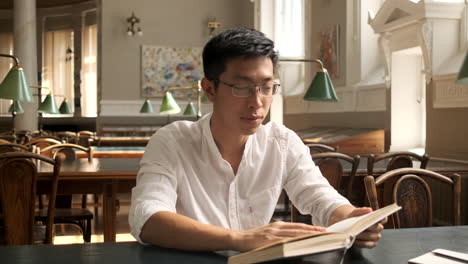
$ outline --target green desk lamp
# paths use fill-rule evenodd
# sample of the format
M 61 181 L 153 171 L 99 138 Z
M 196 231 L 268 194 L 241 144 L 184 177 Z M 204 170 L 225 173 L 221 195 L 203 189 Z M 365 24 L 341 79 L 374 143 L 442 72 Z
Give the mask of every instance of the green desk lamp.
M 184 111 L 183 115 L 190 116 L 197 116 L 197 113 L 193 104 L 191 100 L 187 105 Z
M 168 114 L 168 115 L 172 114 L 176 114 L 180 112 L 181 110 L 177 103 L 176 102 L 171 92 L 167 91 L 166 91 L 165 95 L 162 101 L 162 103 L 160 107 L 160 114 Z
M 61 104 L 59 108 L 59 113 L 62 114 L 73 114 L 73 112 L 67 101 L 67 99 L 65 96 L 64 99 Z
M 457 83 L 462 84 L 468 84 L 468 54 L 467 54 L 460 70 L 457 79 Z
M 14 121 L 17 114 L 23 114 L 24 112 L 24 110 L 20 102 L 21 101 L 14 100 L 13 101 L 8 110 L 8 112 L 12 114 L 12 120 L 13 134 L 15 138 L 15 143 L 16 141 L 16 137 L 14 129 Z
M 44 100 L 40 105 L 38 109 L 39 112 L 51 114 L 58 114 L 59 112 L 57 105 L 55 101 L 54 95 L 51 93 L 49 93 Z
M 10 106 L 8 110 L 8 112 L 17 114 L 21 114 L 24 113 L 24 109 L 21 104 L 20 101 L 14 100 Z
M 140 110 L 140 113 L 153 113 L 153 108 L 149 99 L 146 99 Z
M 316 59 L 312 60 L 306 59 L 280 59 L 280 61 L 306 62 L 315 62 L 319 64 L 320 68 L 317 72 L 309 87 L 304 96 L 304 100 L 311 101 L 325 101 L 334 102 L 338 101 L 334 88 L 329 75 L 327 71 L 323 66 L 323 64 L 320 60 Z
M 9 110 L 12 114 L 12 133 L 16 140 L 16 135 L 14 125 L 14 120 L 17 113 L 19 113 L 20 109 L 22 114 L 24 111 L 22 107 L 18 101 L 33 102 L 32 92 L 29 87 L 23 70 L 19 63 L 18 58 L 12 55 L 6 54 L 0 54 L 0 57 L 6 57 L 14 60 L 14 64 L 0 85 L 0 98 L 9 99 L 13 100 L 13 103 Z
M 15 100 L 20 101 L 33 102 L 32 92 L 28 85 L 24 72 L 21 66 L 20 66 L 18 58 L 12 55 L 6 54 L 0 54 L 0 57 L 7 57 L 13 59 L 15 63 L 6 76 L 0 85 L 0 98 Z

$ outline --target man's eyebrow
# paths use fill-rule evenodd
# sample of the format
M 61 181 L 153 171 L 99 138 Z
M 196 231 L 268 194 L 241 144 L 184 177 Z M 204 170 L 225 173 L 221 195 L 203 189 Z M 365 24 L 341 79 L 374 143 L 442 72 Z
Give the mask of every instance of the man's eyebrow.
M 247 76 L 239 75 L 235 75 L 234 78 L 235 79 L 241 80 L 248 81 L 253 83 L 254 82 L 253 79 Z M 274 80 L 274 78 L 272 77 L 266 77 L 262 80 L 263 82 L 270 81 Z

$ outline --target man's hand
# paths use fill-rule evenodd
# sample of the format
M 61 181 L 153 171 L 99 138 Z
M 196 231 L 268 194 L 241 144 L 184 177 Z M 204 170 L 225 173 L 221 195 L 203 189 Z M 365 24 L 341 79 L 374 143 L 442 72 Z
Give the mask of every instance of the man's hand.
M 387 221 L 387 217 L 380 222 L 373 225 L 358 235 L 355 240 L 354 245 L 364 248 L 372 248 L 376 246 L 378 241 L 381 237 L 381 232 L 384 228 L 383 226 Z M 372 212 L 372 209 L 367 207 L 360 208 L 355 208 L 348 216 L 348 218 L 363 215 Z
M 279 221 L 278 222 L 274 222 L 264 226 L 249 230 L 237 231 L 233 234 L 233 243 L 232 248 L 237 251 L 244 252 L 252 250 L 258 247 L 284 239 L 304 235 L 326 232 L 326 229 L 322 227 L 298 223 L 291 223 Z

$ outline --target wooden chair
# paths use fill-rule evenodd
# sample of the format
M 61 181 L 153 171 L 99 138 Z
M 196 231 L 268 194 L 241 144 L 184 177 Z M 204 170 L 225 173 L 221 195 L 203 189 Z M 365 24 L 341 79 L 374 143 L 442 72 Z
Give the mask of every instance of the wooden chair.
M 71 143 L 76 144 L 77 142 L 77 135 L 75 132 L 67 131 L 63 131 L 59 132 L 55 132 L 53 136 L 59 138 L 60 141 L 67 143 Z
M 310 151 L 311 154 L 327 152 L 338 152 L 339 147 L 335 147 L 324 144 L 318 143 L 307 143 L 306 146 L 309 147 Z
M 22 152 L 31 152 L 35 153 L 35 146 L 31 146 L 29 147 L 24 145 L 12 143 L 4 143 L 0 142 L 0 153 L 17 152 L 17 151 Z
M 60 195 L 57 197 L 56 214 L 54 220 L 56 224 L 73 224 L 79 227 L 82 232 L 84 241 L 89 243 L 91 240 L 91 221 L 94 217 L 93 213 L 86 208 L 86 194 L 83 194 L 81 208 L 72 208 L 72 195 Z M 87 148 L 79 145 L 68 143 L 52 145 L 40 150 L 41 155 L 51 155 L 52 159 L 58 156 L 62 156 L 66 160 L 72 160 L 76 159 L 75 149 L 83 151 L 88 154 L 88 161 L 92 161 L 93 155 L 93 147 Z M 39 215 L 44 216 L 45 211 L 41 210 Z
M 281 217 L 285 215 L 290 215 L 296 221 L 304 222 L 308 222 L 307 218 L 309 217 L 307 216 L 301 215 L 294 206 L 291 205 L 287 193 L 283 190 L 281 197 L 283 201 L 284 205 L 284 209 L 279 210 L 275 210 L 275 215 Z M 303 142 L 310 150 L 310 154 L 322 153 L 327 152 L 336 152 L 338 151 L 338 147 L 333 147 L 325 144 L 317 143 L 307 143 Z
M 87 147 L 91 146 L 96 139 L 97 138 L 95 132 L 87 131 L 80 131 L 78 132 L 77 133 L 77 144 Z
M 75 150 L 79 150 L 84 152 L 88 154 L 87 155 L 88 161 L 92 161 L 93 157 L 94 149 L 91 147 L 84 147 L 80 145 L 69 143 L 58 143 L 60 144 L 51 145 L 46 147 L 42 149 L 40 149 L 40 153 L 44 155 L 43 153 L 51 153 L 53 159 L 57 155 L 61 154 L 65 154 L 64 155 L 65 160 L 74 160 L 77 158 Z
M 460 225 L 461 221 L 460 207 L 461 181 L 460 175 L 454 174 L 451 178 L 429 170 L 410 168 L 401 168 L 387 172 L 376 178 L 371 175 L 366 176 L 364 180 L 366 192 L 370 205 L 375 210 L 395 202 L 403 208 L 390 218 L 389 224 L 395 228 L 426 227 L 432 226 L 432 193 L 427 180 L 431 179 L 438 182 L 450 185 L 453 192 L 452 196 L 453 202 L 453 225 Z M 391 195 L 384 193 L 390 189 Z M 387 184 L 391 184 L 391 188 L 387 188 Z
M 352 190 L 353 185 L 356 173 L 359 166 L 360 160 L 360 155 L 350 156 L 342 153 L 332 152 L 325 152 L 321 153 L 312 154 L 312 159 L 319 168 L 323 175 L 329 182 L 331 186 L 332 186 L 346 197 L 351 201 L 355 200 Z M 349 163 L 351 168 L 350 176 L 349 177 L 348 182 L 344 190 L 341 190 L 341 182 L 343 174 L 344 169 L 343 168 L 343 163 Z M 291 212 L 291 220 L 294 222 L 303 222 L 304 218 L 293 205 Z M 305 222 L 310 224 L 310 216 L 308 221 L 307 219 Z
M 412 168 L 414 159 L 422 163 L 420 165 L 421 170 L 426 168 L 429 160 L 429 155 L 425 154 L 421 156 L 412 152 L 403 151 L 401 152 L 396 152 L 386 153 L 378 155 L 370 154 L 368 158 L 367 167 L 367 174 L 373 176 L 375 163 L 382 161 L 389 160 L 386 166 L 386 171 L 394 170 L 398 168 Z
M 17 139 L 15 135 L 11 134 L 0 134 L 0 140 L 1 140 L 0 142 L 7 143 L 16 143 Z
M 53 222 L 55 207 L 55 199 L 57 191 L 58 180 L 61 164 L 61 158 L 52 159 L 33 153 L 11 152 L 13 153 L 0 154 L 0 203 L 3 214 L 4 243 L 8 245 L 22 245 L 35 243 L 36 239 L 40 239 L 42 243 L 51 244 L 53 235 Z M 37 170 L 36 163 L 31 160 L 36 160 L 48 163 L 54 165 L 53 174 L 50 182 L 49 205 L 46 211 L 46 215 L 41 220 L 45 225 L 45 234 L 41 237 L 37 237 L 41 228 L 35 225 L 35 207 L 37 176 Z

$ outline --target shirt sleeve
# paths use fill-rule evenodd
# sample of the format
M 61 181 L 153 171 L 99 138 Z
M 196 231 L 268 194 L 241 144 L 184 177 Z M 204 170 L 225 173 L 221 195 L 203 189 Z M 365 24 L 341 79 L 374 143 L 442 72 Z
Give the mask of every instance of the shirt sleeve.
M 322 174 L 319 168 L 313 163 L 308 147 L 304 145 L 302 141 L 292 130 L 287 138 L 289 142 L 286 144 L 287 152 L 286 161 L 287 178 L 284 187 L 290 199 L 301 214 L 308 214 L 312 215 L 312 220 L 314 225 L 327 226 L 328 220 L 333 211 L 340 206 L 350 204 L 348 200 L 341 195 L 329 184 L 327 180 Z
M 176 212 L 177 188 L 177 181 L 171 160 L 174 160 L 174 150 L 168 147 L 170 139 L 161 134 L 155 133 L 151 139 L 146 148 L 140 164 L 140 168 L 138 173 L 136 186 L 132 189 L 131 204 L 129 215 L 129 223 L 132 235 L 141 243 L 143 243 L 140 238 L 141 229 L 148 219 L 154 214 L 161 211 L 165 211 Z

